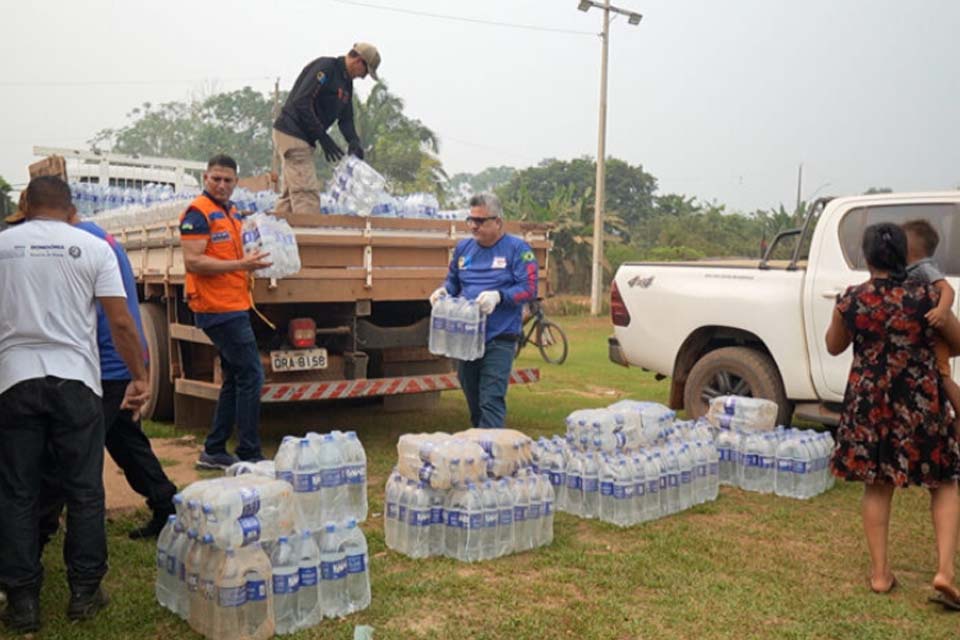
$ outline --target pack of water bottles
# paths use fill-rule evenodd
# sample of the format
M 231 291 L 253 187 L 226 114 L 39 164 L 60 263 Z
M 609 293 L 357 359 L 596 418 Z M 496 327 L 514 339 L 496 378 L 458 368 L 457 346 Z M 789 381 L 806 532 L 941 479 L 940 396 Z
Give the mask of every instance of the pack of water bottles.
M 405 434 L 400 437 L 397 445 L 398 457 L 397 472 L 410 481 L 423 482 L 436 490 L 448 490 L 455 485 L 481 482 L 487 478 L 487 463 L 488 455 L 479 443 L 463 438 L 457 438 L 446 433 L 439 432 L 427 434 Z
M 461 360 L 469 361 L 482 358 L 485 352 L 486 318 L 476 301 L 461 297 L 441 296 L 432 307 L 428 346 L 431 353 Z
M 523 467 L 512 477 L 454 484 L 449 490 L 433 489 L 428 482 L 410 480 L 394 469 L 386 485 L 384 518 L 385 540 L 388 547 L 413 558 L 444 556 L 466 562 L 483 561 L 551 544 L 553 539 L 554 491 L 548 480 L 533 471 L 531 467 Z
M 251 474 L 265 477 L 275 479 L 276 475 L 275 464 L 273 460 L 262 460 L 257 462 L 240 461 L 228 467 L 225 471 L 225 476 L 239 476 L 247 474 Z
M 662 434 L 648 445 L 606 453 L 599 447 L 582 449 L 572 436 L 538 440 L 534 448 L 537 471 L 552 484 L 556 495 L 557 509 L 584 518 L 596 518 L 624 527 L 664 517 L 717 498 L 719 487 L 719 454 L 714 444 L 711 430 L 705 422 L 689 421 L 663 427 Z
M 324 618 L 340 617 L 366 608 L 370 603 L 369 555 L 365 537 L 353 518 L 341 523 L 328 523 L 317 533 L 306 530 L 283 535 L 270 542 L 256 541 L 240 547 L 219 547 L 212 534 L 189 528 L 179 515 L 172 516 L 158 538 L 156 594 L 159 603 L 186 620 L 195 631 L 215 640 L 251 639 L 260 640 L 314 626 Z
M 751 431 L 770 431 L 776 426 L 779 407 L 775 402 L 769 400 L 749 397 L 733 396 L 720 396 L 711 400 L 706 417 L 716 428 Z
M 367 490 L 367 467 L 365 451 L 355 432 L 334 431 L 326 434 L 308 433 L 302 438 L 285 436 L 273 461 L 277 479 L 287 481 L 293 488 L 297 520 L 299 528 L 320 531 L 329 522 L 341 522 L 352 518 L 359 522 L 366 521 L 368 509 Z
M 669 429 L 673 426 L 676 412 L 658 403 L 624 400 L 604 408 L 575 410 L 566 418 L 567 436 L 569 442 L 583 452 L 592 451 L 610 454 L 620 452 L 628 452 L 650 445 L 666 436 Z
M 747 431 L 731 429 L 722 429 L 718 432 L 716 441 L 720 456 L 720 480 L 722 484 L 739 487 L 745 490 L 766 493 L 775 493 L 780 496 L 802 499 L 811 498 L 832 488 L 835 479 L 829 469 L 829 461 L 835 445 L 832 435 L 828 433 L 781 427 L 768 432 Z
M 267 261 L 272 262 L 271 266 L 254 272 L 255 277 L 266 278 L 281 278 L 298 273 L 302 266 L 295 234 L 287 222 L 272 215 L 263 213 L 256 213 L 244 218 L 242 228 L 243 252 L 248 255 L 259 252 L 269 253 Z
M 521 432 L 511 429 L 481 429 L 475 428 L 453 434 L 454 439 L 464 439 L 475 443 L 480 446 L 486 456 L 486 469 L 488 478 L 503 478 L 513 476 L 523 468 L 533 466 L 532 438 Z
M 352 155 L 347 155 L 337 165 L 327 186 L 327 191 L 321 195 L 321 213 L 368 216 L 440 219 L 439 203 L 435 195 L 427 193 L 415 193 L 402 196 L 394 196 L 388 192 L 386 179 L 368 164 Z M 448 219 L 460 219 L 451 215 Z

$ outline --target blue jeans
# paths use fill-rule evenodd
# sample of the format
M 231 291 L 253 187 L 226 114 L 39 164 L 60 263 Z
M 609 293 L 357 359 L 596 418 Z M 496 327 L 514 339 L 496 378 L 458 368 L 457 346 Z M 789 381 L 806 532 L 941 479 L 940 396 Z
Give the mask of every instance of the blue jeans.
M 504 428 L 506 412 L 506 403 L 505 399 L 509 383 L 509 378 L 516 349 L 516 342 L 496 339 L 486 343 L 484 357 L 474 361 L 458 361 L 458 377 L 469 407 L 471 423 L 475 428 Z
M 264 381 L 264 373 L 249 316 L 245 315 L 203 329 L 216 347 L 220 355 L 223 380 L 211 430 L 205 442 L 205 451 L 209 454 L 226 454 L 226 445 L 236 424 L 238 433 L 237 456 L 243 460 L 262 457 L 259 431 L 260 409 L 260 396 Z

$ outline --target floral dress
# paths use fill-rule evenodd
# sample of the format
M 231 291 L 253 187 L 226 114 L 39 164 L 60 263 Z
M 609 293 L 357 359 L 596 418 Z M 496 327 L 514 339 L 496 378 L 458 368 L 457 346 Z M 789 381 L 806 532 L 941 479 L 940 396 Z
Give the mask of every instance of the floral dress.
M 937 370 L 933 344 L 937 334 L 923 316 L 937 304 L 940 293 L 930 285 L 914 280 L 899 283 L 888 279 L 874 279 L 848 289 L 838 302 L 837 307 L 853 340 L 854 357 L 850 372 L 831 467 L 836 476 L 849 480 L 890 483 L 897 486 L 918 485 L 932 488 L 960 477 L 960 450 L 952 428 L 948 402 Z

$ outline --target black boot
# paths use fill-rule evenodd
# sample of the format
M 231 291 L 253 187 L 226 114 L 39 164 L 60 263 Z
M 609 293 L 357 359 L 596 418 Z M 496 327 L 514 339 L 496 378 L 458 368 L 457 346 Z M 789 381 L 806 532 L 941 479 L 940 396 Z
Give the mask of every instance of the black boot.
M 135 540 L 157 538 L 159 534 L 166 524 L 169 516 L 175 513 L 173 510 L 160 510 L 154 512 L 150 520 L 143 526 L 133 530 L 128 534 L 130 539 Z
M 36 595 L 26 594 L 19 595 L 13 594 L 8 594 L 8 602 L 6 608 L 0 615 L 0 619 L 8 630 L 15 633 L 26 633 L 35 632 L 40 629 L 40 616 L 39 599 Z
M 73 621 L 81 621 L 91 619 L 102 609 L 108 604 L 109 599 L 102 587 L 98 587 L 93 591 L 86 590 L 82 591 L 72 591 L 67 611 L 67 618 Z

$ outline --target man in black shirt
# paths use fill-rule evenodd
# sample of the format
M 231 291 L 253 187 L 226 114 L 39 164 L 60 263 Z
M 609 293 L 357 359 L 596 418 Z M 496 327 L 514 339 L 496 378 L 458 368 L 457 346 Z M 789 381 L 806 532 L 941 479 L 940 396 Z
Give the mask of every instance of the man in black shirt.
M 336 121 L 348 145 L 348 152 L 362 159 L 363 150 L 353 122 L 353 79 L 370 76 L 377 81 L 376 72 L 381 60 L 379 52 L 372 44 L 355 43 L 345 57 L 321 57 L 308 64 L 299 75 L 274 125 L 273 141 L 282 161 L 283 191 L 276 205 L 276 213 L 320 213 L 319 186 L 313 161 L 314 147 L 318 142 L 328 163 L 342 159 L 343 151 L 327 133 L 327 129 Z

